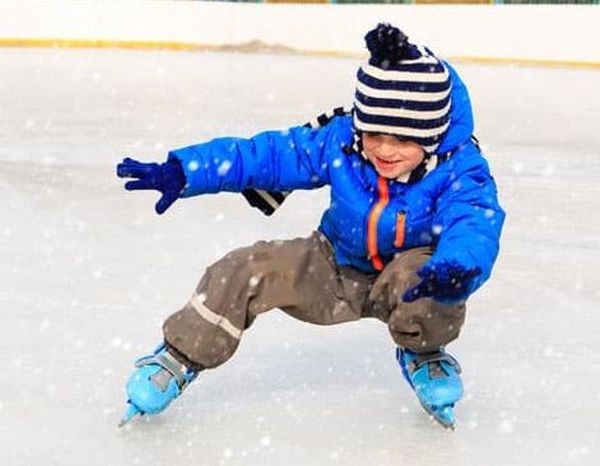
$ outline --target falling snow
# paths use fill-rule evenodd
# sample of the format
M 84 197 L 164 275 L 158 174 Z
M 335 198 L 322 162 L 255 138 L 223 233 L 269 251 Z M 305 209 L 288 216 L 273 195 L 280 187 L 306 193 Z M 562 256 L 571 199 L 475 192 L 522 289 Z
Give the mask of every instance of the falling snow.
M 600 205 L 597 117 L 600 112 L 597 71 L 510 67 L 458 66 L 475 100 L 477 135 L 483 142 L 508 215 L 500 257 L 491 281 L 468 303 L 467 322 L 458 341 L 447 347 L 462 363 L 467 395 L 457 408 L 458 430 L 449 434 L 430 422 L 401 377 L 387 328 L 373 319 L 330 327 L 310 326 L 277 312 L 262 314 L 245 335 L 234 358 L 220 369 L 206 371 L 164 415 L 142 419 L 120 431 L 115 428 L 125 406 L 124 386 L 136 358 L 150 352 L 161 339 L 161 322 L 190 298 L 204 269 L 229 251 L 265 239 L 307 236 L 316 225 L 328 199 L 328 190 L 294 193 L 274 216 L 266 219 L 235 193 L 179 201 L 160 218 L 152 211 L 157 193 L 127 193 L 114 175 L 114 166 L 125 154 L 162 162 L 168 150 L 222 135 L 243 135 L 304 122 L 351 99 L 356 61 L 298 56 L 112 51 L 1 49 L 0 54 L 0 177 L 2 222 L 0 238 L 0 327 L 4 332 L 0 344 L 0 438 L 3 466 L 77 465 L 258 464 L 430 465 L 453 466 L 596 465 L 600 454 L 600 404 L 599 319 Z
M 231 161 L 227 160 L 225 160 L 218 166 L 217 171 L 218 175 L 223 176 L 227 174 L 230 169 L 232 165 Z

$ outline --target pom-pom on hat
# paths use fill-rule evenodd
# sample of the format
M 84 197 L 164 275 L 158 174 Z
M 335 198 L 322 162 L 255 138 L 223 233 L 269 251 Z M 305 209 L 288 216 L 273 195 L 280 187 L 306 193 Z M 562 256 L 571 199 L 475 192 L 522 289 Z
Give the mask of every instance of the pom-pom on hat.
M 451 83 L 449 73 L 442 61 L 426 48 L 411 44 L 405 34 L 397 28 L 385 23 L 381 23 L 364 37 L 371 56 L 369 61 L 360 67 L 357 74 L 357 84 L 354 103 L 354 125 L 357 130 L 361 131 L 390 134 L 415 142 L 422 146 L 427 153 L 435 153 L 449 125 L 450 115 L 450 95 Z

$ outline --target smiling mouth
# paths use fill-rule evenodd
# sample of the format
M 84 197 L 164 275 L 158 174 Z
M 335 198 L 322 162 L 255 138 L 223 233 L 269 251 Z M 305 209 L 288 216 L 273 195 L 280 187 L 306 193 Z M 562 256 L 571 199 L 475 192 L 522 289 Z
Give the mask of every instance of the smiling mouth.
M 376 157 L 377 162 L 383 166 L 392 166 L 400 162 L 400 160 L 390 161 L 385 160 L 380 158 L 376 156 L 375 159 Z

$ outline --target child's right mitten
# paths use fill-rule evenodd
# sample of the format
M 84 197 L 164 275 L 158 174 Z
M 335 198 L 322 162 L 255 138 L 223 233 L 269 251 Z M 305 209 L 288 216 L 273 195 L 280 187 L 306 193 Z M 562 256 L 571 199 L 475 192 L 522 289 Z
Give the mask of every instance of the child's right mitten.
M 171 159 L 161 164 L 140 162 L 130 158 L 125 158 L 122 162 L 117 165 L 117 176 L 121 178 L 135 178 L 125 183 L 125 189 L 130 190 L 157 190 L 163 195 L 155 205 L 155 209 L 158 214 L 163 214 L 178 198 L 185 188 L 186 180 L 183 170 L 179 161 L 175 159 Z

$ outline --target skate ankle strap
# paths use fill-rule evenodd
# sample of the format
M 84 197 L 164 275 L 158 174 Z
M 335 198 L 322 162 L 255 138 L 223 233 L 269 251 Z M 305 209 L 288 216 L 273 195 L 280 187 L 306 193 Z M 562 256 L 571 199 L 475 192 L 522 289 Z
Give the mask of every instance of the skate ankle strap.
M 155 364 L 161 367 L 172 375 L 176 380 L 177 384 L 182 391 L 194 377 L 186 377 L 188 371 L 187 368 L 168 352 L 164 351 L 153 355 L 142 358 L 135 362 L 135 366 L 139 368 L 151 364 Z
M 460 365 L 454 357 L 443 351 L 439 351 L 431 353 L 417 354 L 415 358 L 408 364 L 410 372 L 414 372 L 424 365 L 436 362 L 445 362 L 453 366 L 458 373 L 462 372 Z

